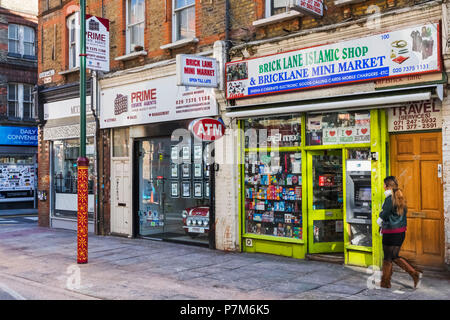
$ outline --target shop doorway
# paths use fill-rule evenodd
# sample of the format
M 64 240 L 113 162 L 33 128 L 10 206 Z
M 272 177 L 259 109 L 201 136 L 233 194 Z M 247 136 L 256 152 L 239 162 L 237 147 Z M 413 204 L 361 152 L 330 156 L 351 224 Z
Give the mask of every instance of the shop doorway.
M 311 173 L 308 178 L 308 253 L 343 253 L 344 249 L 343 206 L 343 182 L 342 149 L 330 151 L 328 150 L 308 152 L 307 161 Z
M 209 246 L 210 212 L 210 202 L 209 169 L 203 156 L 208 153 L 204 143 L 180 145 L 176 142 L 171 141 L 171 136 L 166 137 L 154 137 L 150 139 L 136 142 L 137 156 L 139 188 L 135 195 L 137 203 L 137 236 L 159 240 L 167 240 L 192 243 Z
M 131 212 L 131 182 L 130 184 L 131 179 L 129 167 L 129 160 L 112 160 L 112 197 L 113 213 L 111 217 L 111 232 L 116 234 L 125 235 L 131 235 L 132 231 L 131 230 L 132 221 Z
M 406 238 L 402 248 L 401 255 L 421 265 L 439 267 L 444 264 L 443 190 L 442 182 L 442 132 L 429 132 L 422 133 L 392 134 L 390 140 L 391 174 L 397 177 L 400 188 L 404 190 L 408 203 L 407 227 Z

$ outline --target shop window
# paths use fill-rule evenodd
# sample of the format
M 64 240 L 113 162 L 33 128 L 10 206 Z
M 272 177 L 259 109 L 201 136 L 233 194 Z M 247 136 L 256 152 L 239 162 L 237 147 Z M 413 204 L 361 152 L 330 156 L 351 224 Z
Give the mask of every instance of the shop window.
M 244 121 L 244 127 L 246 139 L 246 148 L 244 156 L 245 228 L 245 233 L 297 239 L 303 239 L 302 192 L 302 161 L 300 147 L 300 131 L 301 119 L 293 116 L 284 116 L 286 117 L 250 119 Z M 292 147 L 292 151 L 279 151 L 279 147 Z
M 33 157 L 31 156 L 0 156 L 0 164 L 33 164 Z
M 13 24 L 8 24 L 8 54 L 11 56 L 21 57 L 28 58 L 35 58 L 35 31 L 33 28 L 21 25 Z
M 306 133 L 307 145 L 322 145 L 347 144 L 370 143 L 370 111 L 362 111 L 360 112 L 341 112 L 317 114 L 311 114 L 307 116 L 307 122 Z
M 282 116 L 284 117 L 270 118 L 261 118 L 249 119 L 244 122 L 245 148 L 282 147 L 287 147 L 300 146 L 301 142 L 301 117 L 295 116 Z
M 173 42 L 184 39 L 195 38 L 195 0 L 173 0 L 174 15 L 173 26 Z
M 113 130 L 113 157 L 128 157 L 129 155 L 129 129 L 127 128 L 116 128 L 114 129 Z
M 79 30 L 80 22 L 79 15 L 78 11 L 67 18 L 68 36 L 69 66 L 69 70 L 74 68 L 79 67 L 79 60 L 80 46 L 79 41 L 80 37 Z
M 34 118 L 34 111 L 33 94 L 32 96 L 33 89 L 33 85 L 9 83 L 8 86 L 8 117 L 12 118 L 23 119 L 30 119 Z
M 54 216 L 68 218 L 77 218 L 77 160 L 79 156 L 79 151 L 80 143 L 79 139 L 68 139 L 53 142 L 53 161 L 52 168 L 54 201 L 53 208 Z M 88 218 L 93 219 L 93 207 L 94 181 L 95 151 L 94 138 L 88 138 L 86 146 L 86 155 L 89 159 L 88 178 L 88 204 Z
M 127 53 L 143 50 L 144 46 L 144 40 L 145 18 L 145 0 L 127 0 L 127 24 L 126 28 L 127 42 Z

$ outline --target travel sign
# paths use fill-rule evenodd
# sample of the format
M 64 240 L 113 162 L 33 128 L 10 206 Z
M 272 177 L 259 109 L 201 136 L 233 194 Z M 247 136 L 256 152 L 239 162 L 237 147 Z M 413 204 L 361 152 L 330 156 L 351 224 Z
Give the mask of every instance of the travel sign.
M 439 24 L 434 23 L 425 25 L 338 43 L 307 48 L 289 52 L 245 60 L 226 63 L 227 99 L 235 99 L 326 86 L 373 80 L 408 75 L 441 71 Z

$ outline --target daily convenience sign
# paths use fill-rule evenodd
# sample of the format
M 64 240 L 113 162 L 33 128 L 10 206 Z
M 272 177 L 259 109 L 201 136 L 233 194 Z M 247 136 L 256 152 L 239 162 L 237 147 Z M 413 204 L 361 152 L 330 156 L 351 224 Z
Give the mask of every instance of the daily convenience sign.
M 440 45 L 439 24 L 434 23 L 421 26 L 412 27 L 404 30 L 385 33 L 358 39 L 333 44 L 314 47 L 257 58 L 226 63 L 227 99 L 233 99 L 332 85 L 400 76 L 441 71 L 441 65 L 439 55 Z

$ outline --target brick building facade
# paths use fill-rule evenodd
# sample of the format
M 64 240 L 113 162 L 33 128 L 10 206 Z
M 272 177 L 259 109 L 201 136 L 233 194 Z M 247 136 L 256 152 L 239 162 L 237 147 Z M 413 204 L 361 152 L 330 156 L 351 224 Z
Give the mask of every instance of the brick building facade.
M 187 121 L 201 116 L 193 115 L 180 119 L 150 120 L 140 123 L 114 119 L 117 123 L 113 125 L 107 124 L 104 113 L 114 109 L 114 101 L 127 93 L 131 99 L 134 90 L 155 87 L 166 96 L 175 95 L 182 88 L 165 84 L 176 75 L 176 54 L 193 54 L 216 58 L 219 62 L 222 79 L 220 87 L 206 93 L 208 99 L 213 97 L 219 111 L 212 115 L 222 117 L 228 129 L 242 128 L 246 118 L 238 115 L 241 110 L 267 108 L 266 116 L 270 118 L 271 107 L 283 108 L 288 101 L 297 106 L 323 97 L 333 102 L 358 95 L 365 99 L 379 94 L 381 86 L 373 81 L 241 99 L 226 99 L 226 88 L 223 71 L 226 62 L 253 59 L 301 49 L 352 40 L 432 22 L 441 26 L 443 66 L 440 74 L 446 74 L 447 56 L 447 7 L 438 1 L 390 0 L 377 1 L 326 0 L 323 18 L 317 18 L 286 7 L 281 1 L 261 0 L 185 0 L 91 1 L 87 0 L 87 13 L 110 20 L 110 72 L 92 74 L 92 133 L 95 151 L 93 173 L 97 178 L 93 184 L 95 199 L 93 229 L 100 234 L 115 234 L 123 236 L 143 236 L 140 221 L 156 221 L 147 217 L 149 212 L 143 203 L 154 204 L 160 182 L 141 178 L 152 166 L 143 164 L 158 156 L 161 162 L 165 159 L 165 150 L 146 157 L 159 143 L 158 137 L 169 138 L 173 129 L 187 127 Z M 311 239 L 280 241 L 272 236 L 264 237 L 246 232 L 243 176 L 237 162 L 245 151 L 235 130 L 228 130 L 226 139 L 216 144 L 216 157 L 224 159 L 215 175 L 215 215 L 212 224 L 215 230 L 214 246 L 221 250 L 234 251 L 265 252 L 304 258 Z M 53 102 L 62 101 L 67 85 L 77 84 L 78 70 L 72 59 L 77 51 L 76 45 L 71 46 L 70 22 L 77 21 L 78 1 L 51 0 L 39 2 L 39 73 L 50 72 L 40 80 L 41 90 L 54 97 Z M 438 200 L 442 215 L 435 219 L 421 220 L 422 214 L 411 220 L 411 235 L 423 234 L 423 226 L 435 225 L 439 232 L 437 237 L 407 243 L 410 251 L 434 254 L 437 260 L 449 263 L 450 243 L 447 142 L 447 97 L 438 90 L 446 91 L 446 80 L 439 79 L 386 88 L 397 94 L 401 90 L 417 90 L 430 87 L 432 98 L 441 97 L 443 124 L 441 132 L 443 174 L 442 201 Z M 365 265 L 380 265 L 380 238 L 373 227 L 373 246 L 364 248 L 347 245 L 342 249 L 347 263 Z M 378 171 L 372 178 L 377 187 L 374 197 L 373 218 L 382 202 L 381 179 L 390 169 L 387 152 L 372 144 L 370 152 L 379 152 L 384 162 L 372 162 Z M 47 138 L 40 132 L 39 162 L 50 163 L 50 149 L 54 151 L 56 138 Z M 51 201 L 41 201 L 39 205 L 40 225 L 50 226 Z M 51 166 L 42 170 L 39 189 L 52 193 Z M 313 151 L 324 151 L 303 145 L 298 148 L 306 158 Z M 388 121 L 385 110 L 381 107 L 370 115 Z M 379 133 L 380 142 L 393 139 L 386 130 L 385 134 Z M 311 109 L 297 114 L 299 118 L 308 119 Z M 140 189 L 149 182 L 151 196 Z M 52 127 L 43 122 L 42 129 Z M 40 105 L 52 103 L 44 99 Z M 77 97 L 74 90 L 69 97 Z M 305 203 L 304 212 L 309 210 Z M 62 122 L 53 125 L 63 126 Z M 193 189 L 195 181 L 190 182 Z M 305 236 L 307 223 L 305 218 Z
M 4 138 L 0 143 L 0 162 L 7 168 L 2 175 L 0 185 L 0 209 L 35 208 L 34 195 L 34 176 L 32 186 L 24 186 L 28 183 L 20 181 L 18 186 L 13 186 L 6 175 L 7 172 L 12 172 L 14 166 L 25 164 L 32 167 L 33 173 L 36 162 L 37 143 L 19 143 L 5 139 L 14 132 L 26 129 L 36 130 L 35 111 L 33 94 L 37 80 L 37 62 L 36 53 L 37 45 L 35 39 L 37 28 L 37 1 L 30 1 L 30 6 L 25 8 L 17 1 L 3 1 L 0 6 L 0 124 Z

